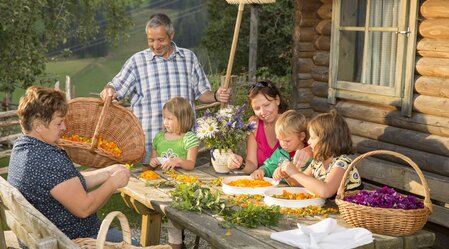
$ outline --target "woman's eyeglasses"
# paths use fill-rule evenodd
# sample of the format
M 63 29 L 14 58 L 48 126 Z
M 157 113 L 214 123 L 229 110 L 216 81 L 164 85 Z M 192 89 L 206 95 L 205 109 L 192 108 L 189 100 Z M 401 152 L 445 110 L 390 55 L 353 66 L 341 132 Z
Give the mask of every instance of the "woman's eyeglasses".
M 269 84 L 269 82 L 265 81 L 260 81 L 258 82 L 257 82 L 251 85 L 249 89 L 248 90 L 248 95 L 254 88 L 258 87 L 256 88 L 262 88 L 271 86 Z

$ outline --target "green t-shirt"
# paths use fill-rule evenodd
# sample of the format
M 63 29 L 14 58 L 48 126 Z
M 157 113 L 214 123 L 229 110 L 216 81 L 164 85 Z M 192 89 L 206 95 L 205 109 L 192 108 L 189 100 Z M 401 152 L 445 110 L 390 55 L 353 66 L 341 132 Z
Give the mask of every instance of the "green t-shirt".
M 195 147 L 199 146 L 199 140 L 193 132 L 189 131 L 181 138 L 176 140 L 169 140 L 165 139 L 165 131 L 161 131 L 157 133 L 153 141 L 153 149 L 157 152 L 157 156 L 167 158 L 173 158 L 177 157 L 182 159 L 186 159 L 188 150 Z
M 290 163 L 293 159 L 290 155 L 290 154 L 280 147 L 278 147 L 268 159 L 264 162 L 263 166 L 260 167 L 264 169 L 264 176 L 267 177 L 272 177 L 274 172 L 278 167 L 281 164 L 286 160 L 290 161 Z M 311 162 L 313 158 L 310 158 L 303 168 L 301 170 L 303 173 L 305 170 Z

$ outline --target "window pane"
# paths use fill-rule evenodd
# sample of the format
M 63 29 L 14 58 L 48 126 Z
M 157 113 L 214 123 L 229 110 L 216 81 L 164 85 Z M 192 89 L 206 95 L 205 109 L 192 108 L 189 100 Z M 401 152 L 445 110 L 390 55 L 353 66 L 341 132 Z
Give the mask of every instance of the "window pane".
M 363 59 L 364 32 L 342 31 L 340 33 L 338 66 L 339 65 L 338 71 L 337 80 L 342 81 L 356 82 L 361 82 Z
M 397 40 L 398 36 L 396 33 L 388 32 L 369 32 L 369 40 L 370 48 L 368 51 L 368 58 L 367 69 L 365 70 L 366 76 L 366 83 L 368 84 L 386 86 L 394 86 L 394 82 L 396 69 L 396 60 Z
M 370 18 L 369 27 L 398 27 L 399 5 L 399 0 L 371 0 L 370 11 Z
M 365 27 L 366 12 L 367 0 L 342 0 L 341 3 L 341 26 L 348 27 Z

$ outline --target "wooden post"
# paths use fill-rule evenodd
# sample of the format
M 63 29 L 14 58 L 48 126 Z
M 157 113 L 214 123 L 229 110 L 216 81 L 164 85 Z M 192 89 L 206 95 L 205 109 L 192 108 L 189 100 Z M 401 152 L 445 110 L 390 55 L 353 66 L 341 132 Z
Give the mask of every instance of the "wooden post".
M 0 200 L 0 248 L 7 248 L 6 245 L 6 241 L 4 233 L 4 226 L 6 226 L 6 219 L 2 202 L 1 197 Z
M 259 6 L 255 4 L 252 4 L 251 7 L 250 27 L 249 46 L 249 58 L 248 73 L 248 77 L 250 82 L 255 82 L 256 77 L 257 65 L 257 56 L 258 36 L 259 9 Z
M 71 83 L 70 76 L 66 75 L 65 90 L 67 100 L 70 100 L 72 98 L 71 89 L 72 89 L 71 87 Z

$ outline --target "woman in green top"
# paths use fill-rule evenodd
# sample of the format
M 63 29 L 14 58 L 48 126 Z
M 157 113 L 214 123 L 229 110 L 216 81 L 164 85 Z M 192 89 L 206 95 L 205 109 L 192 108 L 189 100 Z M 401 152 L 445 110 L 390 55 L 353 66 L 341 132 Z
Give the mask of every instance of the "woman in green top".
M 180 167 L 186 170 L 191 170 L 194 168 L 198 152 L 199 142 L 195 134 L 191 131 L 194 121 L 193 111 L 189 101 L 181 97 L 173 97 L 163 105 L 163 130 L 158 133 L 153 140 L 153 147 L 150 162 L 150 166 L 154 168 L 160 165 L 163 170 L 168 170 Z

